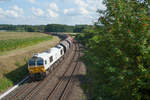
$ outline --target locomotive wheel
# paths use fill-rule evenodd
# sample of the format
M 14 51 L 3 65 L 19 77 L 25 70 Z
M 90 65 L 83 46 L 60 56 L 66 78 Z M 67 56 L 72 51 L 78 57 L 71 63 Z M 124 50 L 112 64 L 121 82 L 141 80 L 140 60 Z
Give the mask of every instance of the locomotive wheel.
M 30 75 L 31 82 L 32 80 L 34 83 L 35 79 L 35 75 L 31 74 L 33 75 Z

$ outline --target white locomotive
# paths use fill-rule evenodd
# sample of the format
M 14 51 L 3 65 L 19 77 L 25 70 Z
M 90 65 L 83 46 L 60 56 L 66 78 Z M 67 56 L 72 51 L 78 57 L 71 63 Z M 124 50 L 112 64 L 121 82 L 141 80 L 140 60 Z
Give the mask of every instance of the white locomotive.
M 28 64 L 28 68 L 30 75 L 32 79 L 44 79 L 46 76 L 46 71 L 49 71 L 53 69 L 53 64 L 60 60 L 64 55 L 71 47 L 72 43 L 72 39 L 69 35 L 67 38 L 59 43 L 54 47 L 53 47 L 46 51 L 41 53 L 34 54 L 32 58 L 29 60 Z

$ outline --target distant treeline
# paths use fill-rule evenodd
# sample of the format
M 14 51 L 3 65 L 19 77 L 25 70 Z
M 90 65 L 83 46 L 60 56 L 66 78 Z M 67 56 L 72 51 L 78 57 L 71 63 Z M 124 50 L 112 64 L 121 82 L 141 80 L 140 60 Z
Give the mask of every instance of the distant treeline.
M 71 26 L 67 25 L 55 24 L 41 25 L 10 25 L 4 24 L 2 25 L 1 23 L 0 27 L 0 31 L 12 31 L 27 32 L 82 32 L 85 28 L 92 27 L 91 25 L 79 25 Z

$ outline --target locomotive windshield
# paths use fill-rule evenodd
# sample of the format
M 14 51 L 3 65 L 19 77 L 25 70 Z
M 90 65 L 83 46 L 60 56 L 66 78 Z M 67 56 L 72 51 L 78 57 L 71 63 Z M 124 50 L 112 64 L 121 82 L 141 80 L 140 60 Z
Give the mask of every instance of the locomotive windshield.
M 41 59 L 37 61 L 37 65 L 43 65 L 44 63 L 43 64 L 43 59 Z
M 29 66 L 35 66 L 35 60 L 34 59 L 30 59 L 29 62 Z
M 29 66 L 35 66 L 38 65 L 36 66 L 44 65 L 43 60 L 44 59 L 40 58 L 36 57 L 37 58 L 33 58 L 29 60 Z

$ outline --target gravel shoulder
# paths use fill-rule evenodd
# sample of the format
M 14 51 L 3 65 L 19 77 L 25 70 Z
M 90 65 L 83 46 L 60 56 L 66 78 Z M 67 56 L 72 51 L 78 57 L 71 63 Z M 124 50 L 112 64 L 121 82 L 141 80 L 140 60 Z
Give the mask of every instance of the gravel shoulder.
M 74 80 L 74 84 L 72 90 L 71 92 L 70 90 L 70 93 L 67 99 L 68 100 L 87 100 L 86 95 L 81 87 L 82 83 L 84 78 L 83 78 L 86 73 L 86 67 L 84 63 L 80 60 L 80 67 L 78 72 L 75 76 Z M 82 50 L 83 52 L 82 45 L 80 45 L 80 49 L 81 53 L 80 51 L 81 58 L 83 55 L 83 54 Z

